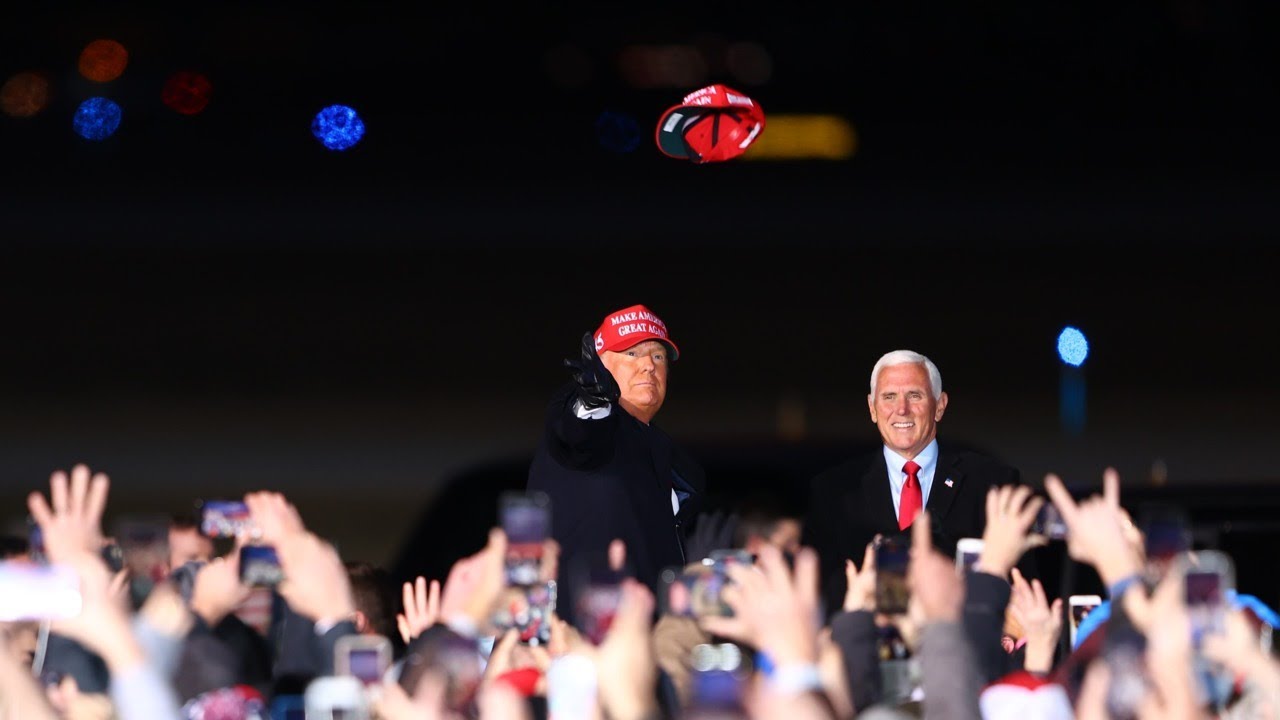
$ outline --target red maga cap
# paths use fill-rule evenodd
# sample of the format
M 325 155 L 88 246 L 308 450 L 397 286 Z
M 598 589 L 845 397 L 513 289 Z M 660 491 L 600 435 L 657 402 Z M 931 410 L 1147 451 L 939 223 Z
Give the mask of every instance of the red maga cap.
M 670 347 L 673 361 L 679 358 L 679 349 L 669 338 L 665 323 L 644 305 L 634 305 L 609 314 L 595 333 L 595 348 L 598 353 L 606 351 L 620 352 L 647 340 L 657 340 Z
M 745 94 L 721 84 L 716 84 L 702 88 L 685 96 L 681 103 L 668 109 L 659 120 L 656 133 L 657 146 L 665 154 L 674 158 L 691 160 L 696 163 L 725 161 L 743 154 L 765 128 L 765 116 L 759 105 Z

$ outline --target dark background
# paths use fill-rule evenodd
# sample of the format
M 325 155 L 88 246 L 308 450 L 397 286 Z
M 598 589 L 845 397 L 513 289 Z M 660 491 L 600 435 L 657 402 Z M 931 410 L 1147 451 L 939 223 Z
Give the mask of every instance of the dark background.
M 883 351 L 909 346 L 939 363 L 952 401 L 942 433 L 1010 460 L 1032 481 L 1055 470 L 1084 490 L 1115 464 L 1133 492 L 1164 480 L 1212 527 L 1249 518 L 1252 546 L 1268 545 L 1280 383 L 1274 368 L 1277 166 L 1277 6 L 1266 2 L 916 2 L 826 5 L 566 3 L 412 9 L 393 3 L 11 4 L 0 14 L 0 75 L 38 69 L 52 80 L 52 104 L 32 119 L 0 119 L 0 478 L 11 521 L 21 519 L 20 497 L 54 469 L 82 460 L 113 474 L 116 512 L 173 512 L 200 498 L 269 486 L 285 490 L 346 553 L 390 564 L 437 492 L 462 475 L 477 488 L 472 510 L 429 521 L 444 535 L 492 521 L 490 495 L 479 475 L 519 484 L 547 396 L 565 376 L 557 364 L 608 311 L 643 301 L 665 318 L 683 352 L 660 423 L 706 457 L 717 490 L 772 480 L 781 493 L 798 493 L 809 470 L 875 440 L 864 406 L 869 369 Z M 848 161 L 746 162 L 699 167 L 660 156 L 650 137 L 659 113 L 699 85 L 720 80 L 743 89 L 771 113 L 839 113 L 858 129 L 859 151 Z M 707 62 L 694 86 L 633 87 L 620 58 L 633 46 L 691 45 Z M 1056 334 L 1068 323 L 1089 335 L 1086 428 L 1069 433 L 1060 422 Z M 355 106 L 369 130 L 347 153 L 327 152 L 307 131 L 313 114 L 334 101 Z M 162 80 L 178 68 L 205 72 L 215 88 L 207 111 L 184 118 L 159 103 Z M 121 79 L 95 85 L 75 73 L 80 48 L 99 36 L 120 40 L 132 54 Z M 70 131 L 75 105 L 94 94 L 120 101 L 125 119 L 113 138 L 90 144 Z M 772 66 L 766 82 L 740 82 L 718 57 L 740 41 L 763 46 Z M 642 134 L 634 152 L 612 152 L 599 144 L 595 121 L 606 110 L 636 117 Z

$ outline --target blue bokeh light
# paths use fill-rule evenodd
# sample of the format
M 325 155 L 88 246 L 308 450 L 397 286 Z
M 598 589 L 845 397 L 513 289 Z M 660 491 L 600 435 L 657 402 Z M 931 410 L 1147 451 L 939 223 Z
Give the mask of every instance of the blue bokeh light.
M 351 148 L 361 140 L 365 132 L 365 124 L 355 110 L 345 105 L 332 105 L 319 111 L 311 123 L 312 133 L 327 149 L 341 151 Z
M 76 133 L 86 139 L 96 141 L 104 140 L 114 134 L 121 122 L 122 111 L 119 105 L 112 100 L 102 97 L 93 97 L 82 102 L 77 109 L 73 121 L 73 127 Z
M 596 119 L 595 128 L 597 139 L 601 146 L 612 152 L 619 153 L 628 153 L 633 151 L 639 146 L 641 139 L 640 123 L 632 116 L 624 113 L 605 111 Z
M 1058 353 L 1062 361 L 1069 365 L 1077 367 L 1081 366 L 1087 357 L 1089 350 L 1089 344 L 1083 333 L 1075 327 L 1068 326 L 1063 329 L 1058 337 L 1057 344 Z

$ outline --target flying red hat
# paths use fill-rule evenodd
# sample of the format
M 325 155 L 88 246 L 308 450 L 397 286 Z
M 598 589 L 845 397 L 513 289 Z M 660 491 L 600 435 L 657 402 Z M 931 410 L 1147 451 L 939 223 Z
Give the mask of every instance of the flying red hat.
M 758 138 L 765 126 L 765 116 L 759 105 L 745 94 L 721 84 L 715 84 L 686 95 L 680 104 L 669 108 L 660 118 L 656 132 L 656 140 L 660 151 L 670 157 L 701 163 L 726 161 L 739 156 Z

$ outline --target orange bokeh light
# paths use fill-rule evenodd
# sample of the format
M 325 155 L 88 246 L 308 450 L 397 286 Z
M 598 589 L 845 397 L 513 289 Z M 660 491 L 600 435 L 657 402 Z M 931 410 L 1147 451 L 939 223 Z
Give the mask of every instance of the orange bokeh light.
M 32 72 L 21 72 L 8 79 L 0 89 L 0 110 L 12 117 L 23 118 L 32 116 L 40 112 L 49 102 L 49 83 L 43 75 Z
M 80 73 L 87 79 L 97 82 L 108 82 L 116 79 L 123 73 L 128 61 L 128 54 L 124 47 L 118 41 L 107 39 L 99 39 L 91 42 L 85 47 L 80 56 L 78 65 Z

